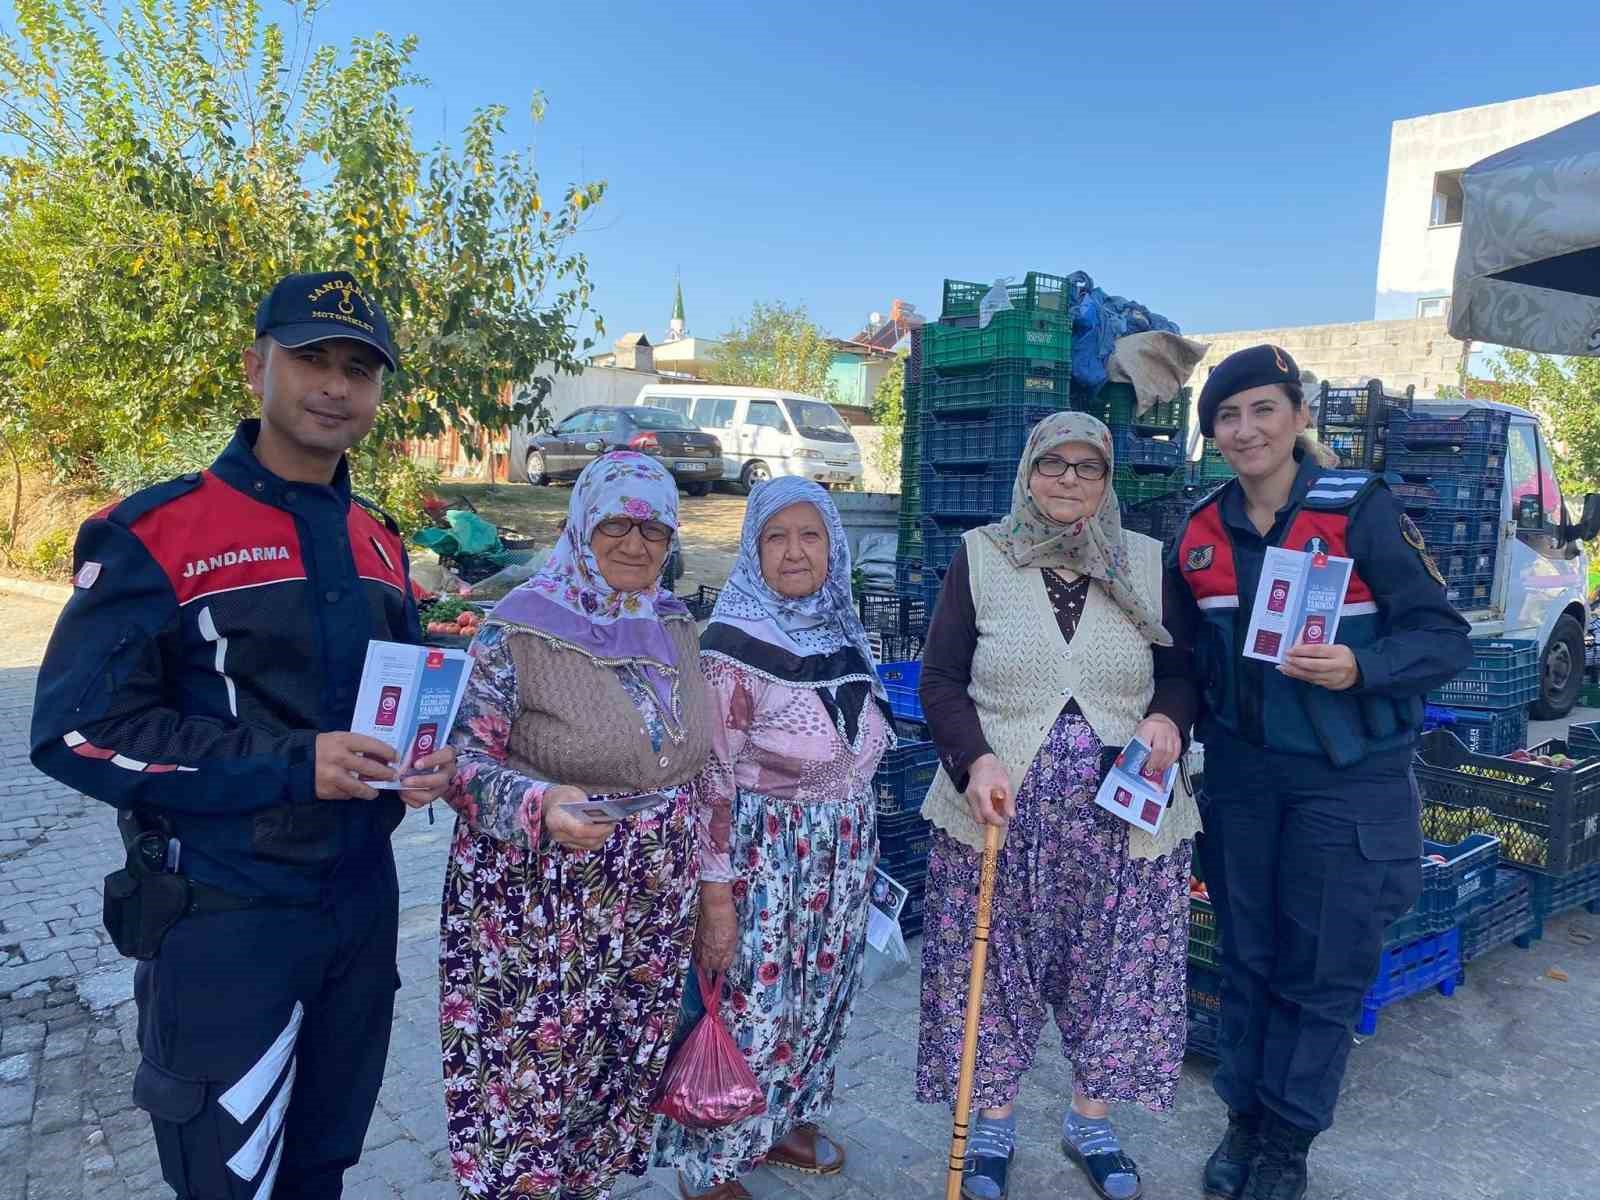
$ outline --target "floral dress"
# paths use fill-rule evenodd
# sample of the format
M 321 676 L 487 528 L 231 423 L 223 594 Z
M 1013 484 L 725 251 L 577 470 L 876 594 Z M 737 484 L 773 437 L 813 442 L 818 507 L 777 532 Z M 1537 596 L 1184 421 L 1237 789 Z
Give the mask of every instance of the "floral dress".
M 441 936 L 441 1025 L 449 1151 L 461 1194 L 474 1197 L 530 1196 L 547 1200 L 604 1200 L 617 1174 L 645 1172 L 655 1120 L 648 1110 L 675 1028 L 693 928 L 696 827 L 690 787 L 669 790 L 661 806 L 621 822 L 599 851 L 573 855 L 540 840 L 541 798 L 548 785 L 506 765 L 507 745 L 517 705 L 517 679 L 504 628 L 490 624 L 474 642 L 475 665 L 451 740 L 460 757 L 449 801 L 459 814 L 446 875 Z M 658 751 L 667 732 L 649 687 L 620 667 L 619 676 Z
M 709 822 L 702 830 L 702 880 L 731 882 L 740 931 L 734 962 L 723 982 L 720 1013 L 730 1033 L 766 1092 L 767 1112 L 725 1128 L 700 1132 L 664 1120 L 657 1141 L 657 1163 L 678 1167 L 690 1187 L 698 1192 L 748 1173 L 798 1124 L 819 1121 L 831 1110 L 836 1065 L 861 977 L 868 894 L 876 852 L 876 814 L 872 775 L 894 735 L 886 719 L 870 700 L 862 711 L 855 747 L 846 742 L 814 690 L 772 680 L 736 663 L 707 654 L 701 661 L 719 707 L 711 751 L 700 784 Z M 698 988 L 686 989 L 686 1019 L 698 1017 Z

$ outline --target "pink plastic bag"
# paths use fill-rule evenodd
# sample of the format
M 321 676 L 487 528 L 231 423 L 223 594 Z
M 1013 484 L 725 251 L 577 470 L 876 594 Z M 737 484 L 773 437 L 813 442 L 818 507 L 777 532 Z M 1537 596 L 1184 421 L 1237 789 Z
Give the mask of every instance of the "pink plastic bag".
M 664 1072 L 660 1094 L 650 1111 L 667 1117 L 690 1129 L 716 1129 L 767 1111 L 762 1088 L 729 1034 L 718 1012 L 722 975 L 709 977 L 698 965 L 695 971 L 705 1012 L 670 1059 Z

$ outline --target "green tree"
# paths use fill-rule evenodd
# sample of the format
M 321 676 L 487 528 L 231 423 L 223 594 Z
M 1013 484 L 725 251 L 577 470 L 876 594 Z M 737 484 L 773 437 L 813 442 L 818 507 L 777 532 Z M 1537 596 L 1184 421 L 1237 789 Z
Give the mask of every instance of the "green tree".
M 293 271 L 346 267 L 376 293 L 394 329 L 403 368 L 390 382 L 366 467 L 394 461 L 393 440 L 456 428 L 468 445 L 538 410 L 550 385 L 534 369 L 579 370 L 578 328 L 593 315 L 587 263 L 569 244 L 605 184 L 576 184 L 548 203 L 530 154 L 501 150 L 506 108 L 492 105 L 470 116 L 458 152 L 443 144 L 419 151 L 400 89 L 425 84 L 413 67 L 418 41 L 377 32 L 340 50 L 316 40 L 317 0 L 285 0 L 282 21 L 264 21 L 257 0 L 129 0 L 15 0 L 16 29 L 0 34 L 0 393 L 20 401 L 5 430 L 62 474 L 81 474 L 106 453 L 121 459 L 162 451 L 180 431 L 226 425 L 252 408 L 238 365 L 256 303 L 276 278 Z M 545 102 L 535 94 L 531 116 L 541 119 Z M 517 403 L 504 400 L 511 384 L 522 385 Z
M 874 466 L 888 479 L 896 479 L 900 476 L 904 420 L 905 356 L 899 356 L 875 389 L 870 408 L 873 423 L 881 427 L 883 436 L 876 449 Z
M 790 307 L 781 301 L 753 303 L 749 316 L 725 333 L 713 353 L 709 374 L 714 383 L 784 389 L 832 401 L 836 390 L 828 374 L 834 356 L 825 334 L 812 322 L 803 305 Z
M 1557 452 L 1556 476 L 1569 507 L 1576 513 L 1585 492 L 1600 491 L 1600 421 L 1595 420 L 1600 408 L 1600 358 L 1562 358 L 1507 348 L 1490 362 L 1490 372 L 1498 388 L 1498 400 L 1531 410 L 1539 416 Z

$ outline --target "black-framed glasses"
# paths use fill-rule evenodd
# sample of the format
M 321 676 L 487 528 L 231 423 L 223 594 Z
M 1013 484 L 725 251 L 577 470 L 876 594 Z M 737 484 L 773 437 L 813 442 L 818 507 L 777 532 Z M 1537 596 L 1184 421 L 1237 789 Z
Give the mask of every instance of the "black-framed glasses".
M 625 537 L 634 529 L 638 529 L 645 541 L 655 543 L 664 543 L 670 540 L 674 532 L 673 527 L 657 521 L 642 521 L 620 517 L 604 520 L 597 524 L 596 531 L 610 537 L 620 539 Z
M 1034 471 L 1048 478 L 1059 478 L 1064 476 L 1070 471 L 1079 479 L 1088 482 L 1096 482 L 1104 479 L 1108 472 L 1107 464 L 1101 459 L 1095 458 L 1073 462 L 1052 454 L 1047 454 L 1038 459 L 1034 466 Z

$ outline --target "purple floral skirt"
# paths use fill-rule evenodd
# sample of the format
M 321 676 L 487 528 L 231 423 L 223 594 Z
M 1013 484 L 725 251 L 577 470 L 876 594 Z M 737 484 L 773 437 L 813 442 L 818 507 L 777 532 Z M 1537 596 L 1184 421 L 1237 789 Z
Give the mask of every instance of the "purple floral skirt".
M 1045 1019 L 1053 1014 L 1078 1092 L 1096 1100 L 1137 1102 L 1159 1112 L 1173 1101 L 1185 1047 L 1188 883 L 1192 845 L 1188 840 L 1160 860 L 1129 859 L 1126 823 L 1092 803 L 1099 781 L 1101 743 L 1083 717 L 1065 711 L 1048 734 L 1019 789 L 1016 814 L 998 861 L 973 1103 L 996 1108 L 1014 1101 L 1022 1076 L 1032 1065 Z M 917 1095 L 922 1102 L 953 1104 L 959 1070 L 980 860 L 980 853 L 936 830 L 928 867 L 923 947 Z
M 441 936 L 441 1026 L 449 1150 L 461 1194 L 472 1197 L 535 1197 L 544 1200 L 604 1200 L 617 1174 L 645 1172 L 656 1118 L 648 1112 L 673 1035 L 692 937 L 698 869 L 689 789 L 671 804 L 620 822 L 600 850 L 577 856 L 548 843 L 536 849 L 476 833 L 459 819 L 447 870 Z

